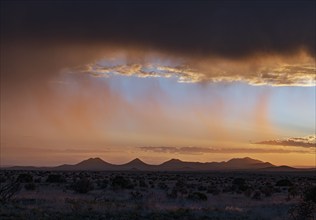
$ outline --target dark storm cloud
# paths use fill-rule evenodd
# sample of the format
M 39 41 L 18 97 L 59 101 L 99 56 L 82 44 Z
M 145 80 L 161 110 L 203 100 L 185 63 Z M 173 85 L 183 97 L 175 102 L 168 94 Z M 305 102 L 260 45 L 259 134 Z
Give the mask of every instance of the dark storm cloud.
M 2 43 L 14 43 L 19 41 L 26 42 L 30 41 L 44 44 L 70 44 L 74 42 L 85 44 L 100 43 L 107 45 L 120 45 L 142 47 L 166 52 L 192 56 L 218 56 L 228 58 L 238 58 L 250 56 L 257 53 L 278 54 L 290 54 L 302 49 L 315 57 L 315 1 L 188 1 L 178 2 L 156 1 L 136 1 L 132 2 L 118 1 L 109 2 L 93 1 L 64 2 L 60 1 L 38 1 L 34 2 L 2 1 L 1 22 Z

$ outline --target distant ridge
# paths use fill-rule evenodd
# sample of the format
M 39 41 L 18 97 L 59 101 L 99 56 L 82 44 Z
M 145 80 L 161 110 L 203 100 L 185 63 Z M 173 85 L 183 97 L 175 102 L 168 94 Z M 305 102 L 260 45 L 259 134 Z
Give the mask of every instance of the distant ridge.
M 144 170 L 144 171 L 148 170 L 152 170 L 154 166 L 155 165 L 150 165 L 145 163 L 138 158 L 135 159 L 125 164 L 120 165 L 116 165 L 117 167 L 117 169 L 122 170 Z
M 18 166 L 2 168 L 2 169 L 19 170 L 47 170 L 74 171 L 79 170 L 83 171 L 87 170 L 92 171 L 255 171 L 253 170 L 260 171 L 282 172 L 293 171 L 316 171 L 316 169 L 302 169 L 304 168 L 299 169 L 287 166 L 276 166 L 268 162 L 265 162 L 247 157 L 243 158 L 234 158 L 230 160 L 221 162 L 208 162 L 204 163 L 198 162 L 188 162 L 182 161 L 178 159 L 172 159 L 162 163 L 158 165 L 152 165 L 148 164 L 137 158 L 127 163 L 119 165 L 112 164 L 105 161 L 98 157 L 96 158 L 90 158 L 73 165 L 66 164 L 55 167 L 45 167 L 23 166 Z
M 251 166 L 251 168 L 263 168 L 274 167 L 276 166 L 268 162 L 263 162 L 259 160 L 254 159 L 247 157 L 243 158 L 234 158 L 226 162 L 225 166 L 229 167 L 227 168 L 244 169 L 249 169 L 249 166 Z
M 115 166 L 115 165 L 108 163 L 97 157 L 98 158 L 90 158 L 86 160 L 80 162 L 74 165 L 67 165 L 67 164 L 56 167 L 55 168 L 55 169 L 60 170 L 109 170 L 114 168 Z
M 267 171 L 280 171 L 278 172 L 290 171 L 303 170 L 301 169 L 299 169 L 288 166 L 282 165 L 284 166 L 280 166 L 270 167 L 262 168 L 262 170 Z M 304 170 L 313 170 L 310 168 L 306 168 L 306 169 L 302 169 Z

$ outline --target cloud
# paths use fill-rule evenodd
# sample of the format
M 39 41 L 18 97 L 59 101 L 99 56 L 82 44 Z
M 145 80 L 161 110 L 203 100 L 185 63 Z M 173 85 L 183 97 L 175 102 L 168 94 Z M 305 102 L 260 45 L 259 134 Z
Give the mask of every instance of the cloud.
M 17 152 L 17 151 L 24 154 L 29 154 L 30 152 L 35 155 L 48 155 L 46 154 L 53 155 L 59 155 L 57 154 L 64 155 L 73 155 L 80 154 L 78 155 L 93 154 L 98 155 L 103 154 L 110 153 L 118 151 L 110 148 L 96 149 L 94 149 L 90 147 L 84 148 L 75 148 L 77 147 L 71 148 L 65 148 L 61 149 L 53 148 L 47 148 L 27 147 L 16 147 L 12 146 L 8 147 L 6 145 L 5 150 L 7 155 L 9 151 L 9 153 L 12 152 Z
M 37 85 L 58 75 L 61 69 L 83 70 L 95 77 L 108 77 L 115 74 L 140 77 L 173 77 L 180 83 L 209 82 L 231 82 L 240 81 L 253 85 L 294 86 L 316 86 L 315 70 L 315 41 L 316 37 L 315 22 L 315 1 L 291 1 L 286 4 L 279 2 L 274 3 L 241 1 L 241 2 L 222 1 L 200 2 L 166 2 L 162 4 L 157 2 L 95 2 L 91 4 L 82 0 L 74 5 L 70 2 L 52 2 L 46 3 L 5 1 L 1 18 L 3 22 L 1 55 L 1 63 L 5 64 L 5 71 L 1 71 L 2 84 L 12 83 L 7 88 L 16 87 L 32 81 L 33 85 L 26 85 L 27 88 Z M 120 58 L 113 58 L 117 50 L 126 53 L 125 62 L 117 62 Z M 108 60 L 103 64 L 100 60 Z M 170 60 L 161 63 L 160 60 Z M 152 57 L 153 52 L 158 55 Z
M 287 139 L 279 140 L 269 140 L 253 143 L 256 144 L 266 145 L 283 146 L 291 146 L 307 148 L 316 148 L 316 135 L 308 135 L 310 136 L 302 137 L 292 137 Z
M 170 147 L 164 146 L 162 147 L 138 147 L 143 151 L 148 151 L 157 153 L 161 153 L 182 154 L 202 154 L 215 153 L 219 154 L 236 153 L 250 153 L 248 154 L 255 153 L 307 153 L 312 153 L 308 151 L 297 150 L 287 149 L 273 149 L 251 148 L 218 148 L 196 147 Z
M 114 52 L 92 63 L 84 65 L 78 68 L 68 68 L 67 73 L 85 73 L 95 77 L 102 77 L 107 78 L 115 75 L 141 77 L 140 78 L 154 77 L 173 78 L 181 83 L 186 83 L 239 82 L 243 82 L 252 85 L 292 86 L 316 86 L 315 65 L 314 60 L 304 53 L 299 53 L 290 57 L 262 57 L 254 58 L 238 61 L 234 61 L 223 59 L 205 58 L 205 60 L 185 59 L 179 60 L 161 53 L 153 55 L 144 53 L 137 55 L 138 59 L 132 58 L 129 51 L 125 51 L 125 56 L 118 55 Z M 295 64 L 292 63 L 295 58 Z
M 190 56 L 216 56 L 237 59 L 244 57 L 250 57 L 258 53 L 275 54 L 290 54 L 302 48 L 315 57 L 315 1 L 301 1 L 297 0 L 285 2 L 247 1 L 217 1 L 202 2 L 198 1 L 174 2 L 166 2 L 162 3 L 158 1 L 150 2 L 109 2 L 95 1 L 92 5 L 90 1 L 70 2 L 23 2 L 7 1 L 3 3 L 4 9 L 1 17 L 4 24 L 2 34 L 8 41 L 26 40 L 59 43 L 79 42 L 83 44 L 90 42 L 102 42 L 108 45 L 124 45 L 124 47 L 139 47 Z
M 107 78 L 111 76 L 117 75 L 126 76 L 131 76 L 143 78 L 152 77 L 175 78 L 178 82 L 183 83 L 187 83 L 200 82 L 204 81 L 205 77 L 203 74 L 193 71 L 186 67 L 181 66 L 177 66 L 173 67 L 172 66 L 160 65 L 148 63 L 144 64 L 138 63 L 137 64 L 133 63 L 134 64 L 123 64 L 111 66 L 103 66 L 99 64 L 89 64 L 81 68 L 69 69 L 65 70 L 65 72 L 74 74 L 79 73 L 83 73 L 88 74 L 94 77 L 102 77 Z

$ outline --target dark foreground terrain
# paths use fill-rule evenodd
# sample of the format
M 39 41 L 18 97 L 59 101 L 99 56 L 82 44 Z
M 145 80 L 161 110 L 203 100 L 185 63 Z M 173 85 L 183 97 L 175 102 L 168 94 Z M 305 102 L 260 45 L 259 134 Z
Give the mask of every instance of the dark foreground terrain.
M 208 219 L 316 219 L 316 172 L 206 172 L 137 172 L 127 171 L 123 172 L 115 171 L 111 172 L 45 171 L 1 170 L 0 177 L 1 184 L 0 193 L 1 206 L 0 211 L 0 219 L 110 219 L 114 220 L 155 219 L 179 219 L 183 220 Z

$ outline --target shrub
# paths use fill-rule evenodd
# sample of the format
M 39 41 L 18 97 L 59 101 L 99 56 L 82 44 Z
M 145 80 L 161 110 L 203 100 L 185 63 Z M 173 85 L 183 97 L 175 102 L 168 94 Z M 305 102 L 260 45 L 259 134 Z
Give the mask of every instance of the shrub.
M 168 190 L 168 188 L 169 188 L 167 184 L 163 182 L 159 182 L 158 185 L 159 188 L 163 190 Z
M 104 180 L 99 180 L 97 183 L 100 188 L 102 189 L 106 189 L 108 187 L 109 181 L 106 179 L 102 179 Z
M 240 186 L 241 185 L 245 185 L 246 183 L 245 179 L 241 178 L 235 178 L 232 183 L 233 185 L 237 185 Z
M 131 189 L 135 187 L 133 185 L 130 180 L 131 179 L 125 178 L 122 176 L 115 176 L 112 180 L 112 187 L 115 189 L 120 189 L 118 188 L 125 189 Z
M 305 190 L 303 196 L 304 200 L 306 201 L 310 201 L 316 204 L 316 186 L 312 186 L 314 187 L 311 187 Z
M 213 195 L 219 195 L 221 191 L 220 192 L 220 188 L 219 190 L 216 186 L 209 186 L 207 190 L 207 193 L 211 193 Z
M 185 184 L 184 180 L 181 179 L 177 181 L 175 185 L 175 187 L 180 188 L 182 188 L 186 186 L 186 182 Z
M 261 198 L 261 192 L 259 191 L 255 191 L 252 197 L 252 199 L 256 200 L 260 200 Z
M 36 185 L 33 183 L 28 183 L 24 185 L 24 188 L 29 191 L 32 191 L 36 189 Z
M 272 195 L 274 191 L 273 187 L 271 186 L 265 186 L 261 188 L 261 192 L 267 197 L 273 196 Z
M 12 197 L 14 195 L 20 190 L 20 182 L 16 181 L 15 182 L 11 182 L 4 184 L 0 184 L 0 201 L 1 203 L 5 203 L 9 201 Z
M 291 196 L 293 198 L 297 196 L 298 196 L 299 193 L 297 187 L 293 186 L 291 186 L 288 190 L 288 197 L 290 200 Z
M 50 174 L 47 179 L 46 182 L 53 183 L 60 183 L 65 182 L 65 180 L 62 175 L 58 174 Z
M 33 181 L 36 183 L 41 183 L 41 178 L 37 178 Z
M 174 188 L 170 191 L 172 192 L 167 193 L 167 197 L 169 198 L 176 199 L 178 195 L 178 191 Z
M 28 183 L 33 182 L 33 177 L 32 175 L 27 173 L 22 173 L 24 174 L 19 174 L 18 178 L 17 179 L 18 182 L 23 183 Z
M 201 185 L 199 186 L 198 187 L 198 191 L 207 191 L 207 190 L 206 186 L 202 185 Z
M 73 184 L 73 187 L 74 191 L 78 192 L 79 193 L 86 193 L 93 189 L 94 188 L 92 183 L 91 182 L 88 178 L 83 177 L 83 178 L 80 179 Z
M 239 193 L 244 192 L 249 188 L 247 184 L 245 179 L 241 178 L 235 178 L 232 182 L 232 188 L 233 190 L 238 192 Z
M 304 202 L 301 202 L 297 205 L 291 208 L 290 208 L 288 212 L 291 218 L 297 220 L 313 219 L 313 212 L 315 208 L 315 203 L 314 205 L 311 201 L 305 202 L 307 201 L 302 201 Z
M 286 179 L 282 179 L 278 181 L 277 180 L 276 186 L 282 187 L 286 187 L 294 185 L 293 184 L 290 180 Z
M 145 181 L 141 179 L 140 181 L 139 179 L 139 187 L 146 188 L 148 187 Z
M 6 181 L 6 180 L 5 176 L 1 175 L 0 176 L 0 183 L 5 183 Z
M 244 193 L 245 196 L 247 197 L 251 197 L 252 193 L 253 193 L 253 189 L 252 188 L 248 188 Z
M 194 193 L 190 193 L 188 196 L 188 199 L 198 201 L 206 201 L 207 199 L 207 195 L 203 194 L 205 193 L 197 192 L 192 192 Z
M 144 197 L 143 196 L 139 191 L 132 191 L 130 194 L 132 199 L 135 200 L 140 200 Z
M 315 212 L 316 210 L 316 186 L 312 186 L 304 190 L 303 195 L 303 200 L 297 205 L 290 208 L 288 212 L 291 218 L 296 220 L 305 219 L 313 219 L 313 212 Z

